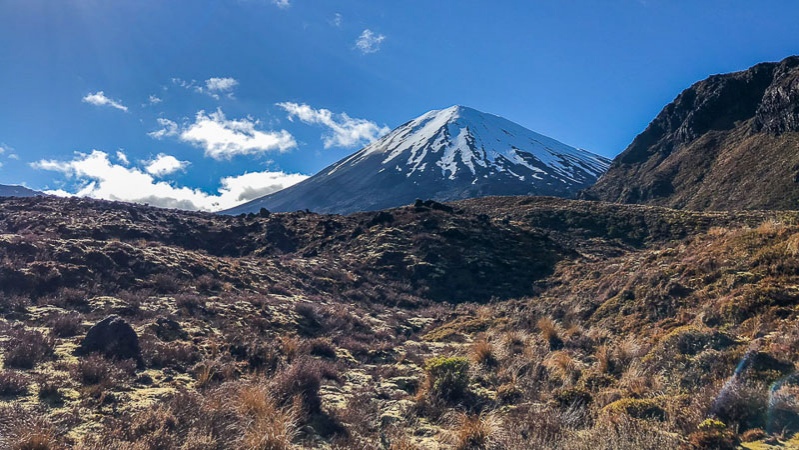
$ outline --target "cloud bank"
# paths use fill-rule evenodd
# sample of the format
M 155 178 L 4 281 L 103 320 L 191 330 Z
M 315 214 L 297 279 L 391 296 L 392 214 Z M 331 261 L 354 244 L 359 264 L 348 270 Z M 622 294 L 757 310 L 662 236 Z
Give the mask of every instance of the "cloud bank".
M 78 187 L 73 193 L 63 190 L 52 190 L 46 192 L 54 195 L 87 197 L 110 200 L 145 203 L 155 206 L 191 210 L 215 211 L 231 208 L 245 202 L 277 191 L 306 179 L 307 175 L 268 171 L 247 173 L 222 178 L 216 194 L 209 194 L 201 190 L 187 187 L 178 187 L 166 181 L 157 181 L 150 169 L 158 173 L 157 166 L 153 167 L 153 163 L 159 161 L 169 161 L 170 156 L 162 155 L 145 165 L 144 169 L 127 167 L 111 162 L 107 153 L 94 149 L 90 154 L 77 153 L 74 159 L 67 161 L 43 160 L 30 164 L 33 168 L 59 172 L 72 179 Z

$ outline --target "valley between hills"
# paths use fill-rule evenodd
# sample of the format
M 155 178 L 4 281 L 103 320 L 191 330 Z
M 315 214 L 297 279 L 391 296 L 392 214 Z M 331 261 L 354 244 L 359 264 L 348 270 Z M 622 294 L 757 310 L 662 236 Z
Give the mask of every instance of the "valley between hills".
M 572 449 L 706 448 L 771 448 L 788 443 L 799 426 L 794 365 L 799 352 L 799 213 L 784 211 L 705 212 L 538 197 L 490 197 L 443 204 L 431 201 L 394 209 L 341 216 L 300 212 L 230 216 L 174 211 L 96 199 L 6 198 L 0 204 L 0 303 L 3 368 L 0 373 L 0 447 L 14 449 L 220 449 L 224 448 L 501 449 L 553 448 Z M 101 341 L 100 353 L 81 353 L 89 329 L 111 315 L 130 326 L 137 338 L 138 355 L 129 356 Z

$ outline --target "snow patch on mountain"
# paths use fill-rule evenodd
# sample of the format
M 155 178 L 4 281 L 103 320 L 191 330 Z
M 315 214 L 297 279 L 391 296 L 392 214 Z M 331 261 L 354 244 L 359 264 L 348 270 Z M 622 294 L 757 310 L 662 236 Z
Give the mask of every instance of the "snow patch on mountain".
M 442 177 L 453 180 L 460 175 L 482 176 L 488 173 L 505 172 L 523 181 L 527 177 L 511 167 L 521 166 L 534 173 L 550 173 L 565 182 L 582 182 L 588 177 L 596 178 L 607 170 L 610 161 L 589 152 L 572 147 L 532 131 L 498 116 L 484 113 L 462 106 L 454 106 L 446 109 L 431 111 L 401 126 L 330 169 L 328 174 L 332 174 L 343 166 L 356 164 L 374 155 L 383 155 L 382 165 L 395 165 L 409 177 L 438 167 Z

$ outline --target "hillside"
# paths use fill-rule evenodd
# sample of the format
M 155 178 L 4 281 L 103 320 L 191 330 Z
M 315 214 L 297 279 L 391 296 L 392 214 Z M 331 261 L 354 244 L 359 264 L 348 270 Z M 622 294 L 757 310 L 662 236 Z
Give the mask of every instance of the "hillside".
M 303 182 L 224 212 L 230 214 L 257 212 L 262 208 L 276 212 L 288 212 L 307 209 L 314 212 L 343 214 L 383 209 L 411 204 L 418 198 L 446 201 L 495 195 L 544 195 L 571 198 L 580 190 L 592 185 L 606 169 L 609 161 L 603 157 L 569 146 L 497 116 L 461 106 L 454 106 L 446 109 L 431 111 L 398 127 L 382 138 L 359 151 L 331 165 Z
M 790 57 L 778 63 L 763 63 L 741 72 L 723 75 L 715 75 L 688 88 L 669 104 L 611 165 L 607 173 L 592 187 L 583 193 L 583 197 L 613 202 L 638 203 L 697 210 L 752 209 L 796 209 L 799 204 L 799 104 L 799 57 Z
M 763 441 L 769 432 L 786 442 L 799 427 L 793 370 L 798 355 L 799 212 L 690 212 L 647 206 L 528 197 L 491 197 L 444 204 L 430 201 L 395 209 L 342 216 L 304 213 L 221 216 L 83 199 L 25 198 L 0 200 L 0 353 L 0 448 L 156 449 L 291 448 L 434 448 L 573 449 L 712 448 L 713 442 Z M 140 359 L 78 352 L 90 327 L 110 315 L 117 315 L 139 335 Z
M 14 185 L 0 185 L 0 197 L 31 197 L 39 195 L 43 195 L 41 192 L 35 191 L 22 186 Z

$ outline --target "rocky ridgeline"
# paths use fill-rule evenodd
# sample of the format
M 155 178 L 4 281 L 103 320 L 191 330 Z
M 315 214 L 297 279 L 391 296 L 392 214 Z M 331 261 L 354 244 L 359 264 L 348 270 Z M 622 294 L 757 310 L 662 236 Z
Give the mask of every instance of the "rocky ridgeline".
M 741 72 L 712 76 L 695 84 L 678 95 L 621 154 L 616 157 L 607 173 L 594 185 L 581 194 L 582 198 L 625 203 L 641 203 L 692 209 L 795 209 L 799 204 L 799 157 L 795 151 L 799 129 L 799 57 L 790 57 L 778 63 L 763 63 Z

